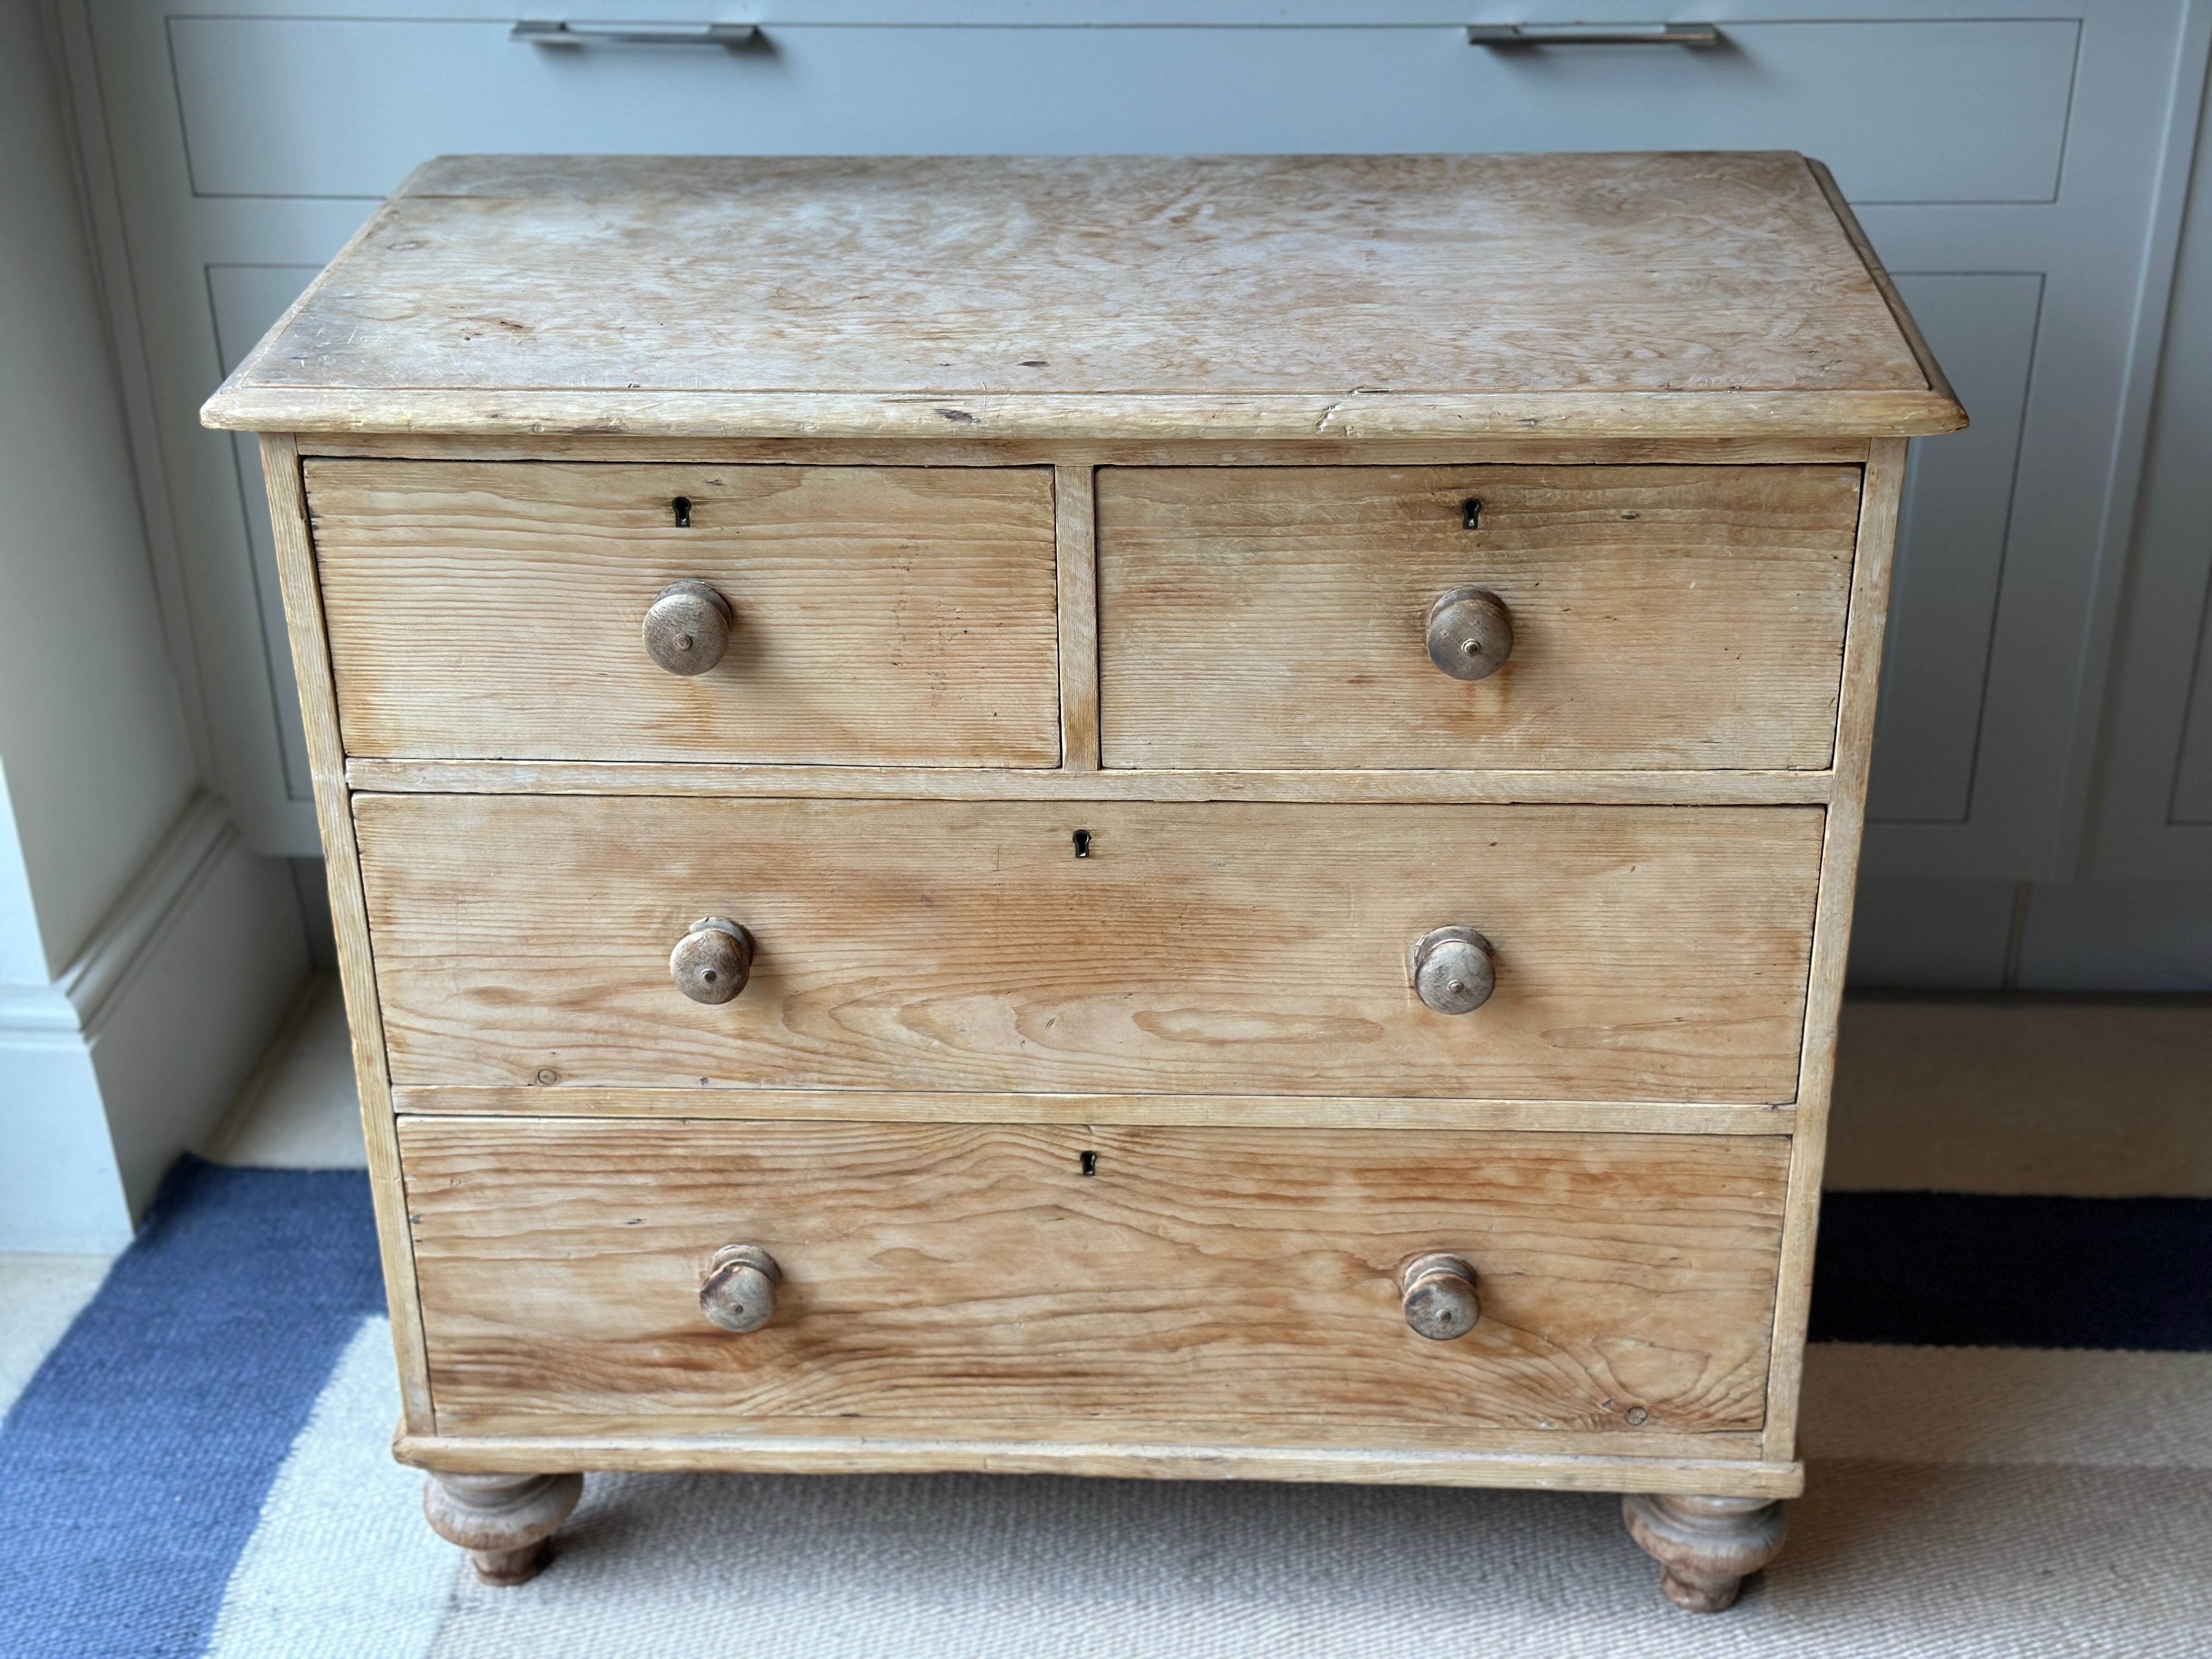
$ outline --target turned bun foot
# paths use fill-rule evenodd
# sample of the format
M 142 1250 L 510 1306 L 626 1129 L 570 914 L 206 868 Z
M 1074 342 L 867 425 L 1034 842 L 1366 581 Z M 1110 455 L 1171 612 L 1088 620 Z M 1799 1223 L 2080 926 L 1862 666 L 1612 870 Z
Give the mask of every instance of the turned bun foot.
M 1786 1536 L 1786 1522 L 1779 1501 L 1747 1498 L 1630 1494 L 1623 1499 L 1624 1519 L 1635 1542 L 1665 1567 L 1661 1588 L 1670 1601 L 1691 1612 L 1721 1612 L 1735 1602 L 1744 1577 L 1765 1567 L 1778 1553 Z
M 581 1474 L 471 1474 L 432 1472 L 424 1483 L 424 1514 L 433 1529 L 448 1541 L 466 1550 L 479 1579 L 495 1587 L 517 1585 L 534 1577 L 550 1560 L 550 1537 L 574 1510 L 582 1493 Z

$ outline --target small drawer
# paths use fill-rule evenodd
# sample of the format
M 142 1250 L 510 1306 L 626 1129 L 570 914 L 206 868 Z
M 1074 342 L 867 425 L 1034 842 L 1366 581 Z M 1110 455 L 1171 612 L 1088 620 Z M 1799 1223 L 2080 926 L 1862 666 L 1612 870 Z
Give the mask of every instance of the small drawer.
M 1048 469 L 560 465 L 319 459 L 306 464 L 306 480 L 344 744 L 349 754 L 384 757 L 1036 767 L 1056 765 L 1059 755 L 1053 483 Z
M 360 794 L 354 807 L 392 1076 L 400 1085 L 572 1085 L 1448 1097 L 1765 1104 L 1794 1099 L 1824 815 L 1821 809 L 877 801 Z M 1431 966 L 1428 994 L 1472 1011 L 1441 1012 L 1420 995 L 1416 959 Z
M 401 1154 L 439 1432 L 727 1431 L 854 1419 L 1102 1438 L 1263 1434 L 1275 1443 L 1336 1443 L 1375 1431 L 1466 1449 L 1530 1432 L 1559 1437 L 1560 1448 L 1753 1456 L 1763 1414 L 1789 1146 L 1784 1138 L 826 1123 L 402 1118 Z M 1419 1293 L 1409 1319 L 1405 1269 L 1431 1255 L 1458 1259 Z
M 1109 769 L 1824 769 L 1832 757 L 1861 483 L 1856 466 L 1103 468 L 1097 480 L 1103 757 Z M 1448 672 L 1431 653 L 1436 649 L 1461 658 Z

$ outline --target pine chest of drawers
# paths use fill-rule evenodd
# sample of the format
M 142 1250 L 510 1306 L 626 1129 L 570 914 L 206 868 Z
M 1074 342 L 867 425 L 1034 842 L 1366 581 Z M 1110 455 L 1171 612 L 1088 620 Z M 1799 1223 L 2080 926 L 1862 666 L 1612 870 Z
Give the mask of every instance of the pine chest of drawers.
M 988 1470 L 1615 1489 L 1678 1602 L 1720 1607 L 1782 1539 L 1831 1067 L 1905 439 L 1965 420 L 1822 169 L 1791 154 L 1167 161 L 445 159 L 410 179 L 208 405 L 209 422 L 263 434 L 368 1133 L 404 1404 L 398 1455 L 431 1471 L 429 1516 L 497 1583 L 530 1576 L 591 1469 Z

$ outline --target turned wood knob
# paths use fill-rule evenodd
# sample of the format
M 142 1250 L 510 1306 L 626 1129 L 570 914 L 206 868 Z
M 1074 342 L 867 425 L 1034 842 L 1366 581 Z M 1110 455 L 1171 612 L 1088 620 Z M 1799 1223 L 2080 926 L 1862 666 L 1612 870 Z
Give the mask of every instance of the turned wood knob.
M 683 994 L 696 1002 L 711 1005 L 725 1003 L 739 995 L 748 981 L 754 952 L 753 939 L 744 927 L 724 917 L 707 917 L 695 923 L 672 949 L 669 965 L 672 979 Z
M 708 1265 L 699 1291 L 700 1304 L 708 1321 L 722 1329 L 740 1334 L 759 1329 L 773 1318 L 781 1272 L 776 1261 L 766 1250 L 750 1244 L 732 1244 L 720 1249 Z
M 1443 673 L 1456 679 L 1472 681 L 1492 676 L 1505 665 L 1513 647 L 1513 629 L 1510 611 L 1496 593 L 1480 586 L 1466 586 L 1448 590 L 1436 599 L 1429 611 L 1426 626 L 1427 649 L 1433 665 Z
M 1475 1293 L 1474 1270 L 1464 1259 L 1449 1254 L 1434 1253 L 1416 1256 L 1403 1266 L 1399 1277 L 1402 1306 L 1407 1325 L 1419 1336 L 1438 1341 L 1455 1340 L 1471 1332 L 1480 1317 L 1480 1304 Z
M 1435 929 L 1416 940 L 1410 953 L 1413 985 L 1421 1000 L 1431 1009 L 1447 1015 L 1462 1015 L 1474 1012 L 1491 997 L 1495 983 L 1493 949 L 1486 937 L 1469 927 L 1455 926 Z
M 642 629 L 647 651 L 660 667 L 675 675 L 689 677 L 704 673 L 719 663 L 727 647 L 734 613 L 727 600 L 711 585 L 697 580 L 682 580 L 665 586 L 645 615 Z

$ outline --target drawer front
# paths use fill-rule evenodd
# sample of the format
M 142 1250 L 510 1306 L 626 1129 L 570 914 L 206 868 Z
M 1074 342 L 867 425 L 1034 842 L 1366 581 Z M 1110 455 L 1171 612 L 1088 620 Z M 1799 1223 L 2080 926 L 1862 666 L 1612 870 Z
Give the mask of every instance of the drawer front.
M 1762 1422 L 1788 1144 L 1782 1138 L 896 1125 L 407 1118 L 399 1133 L 439 1432 L 556 1432 L 585 1419 L 650 1419 L 702 1431 L 782 1419 L 868 1418 L 971 1425 L 1080 1421 L 1079 1435 L 1180 1437 L 1200 1425 L 1243 1425 L 1295 1443 L 1385 1427 L 1468 1446 L 1501 1431 L 1618 1437 L 1622 1445 L 1757 1431 Z M 1406 1259 L 1441 1250 L 1473 1267 L 1480 1316 L 1464 1337 L 1429 1340 L 1407 1328 L 1396 1277 Z M 698 1294 L 710 1258 L 732 1243 L 766 1249 L 782 1275 L 769 1322 L 740 1335 L 708 1322 Z
M 960 3 L 900 7 L 906 26 L 793 20 L 790 7 L 772 13 L 773 53 L 605 52 L 579 70 L 516 46 L 505 15 L 427 15 L 420 1 L 353 0 L 344 15 L 160 13 L 142 25 L 161 77 L 147 90 L 180 132 L 175 170 L 198 197 L 382 197 L 426 155 L 477 152 L 786 155 L 1374 153 L 1796 149 L 1826 160 L 1855 199 L 1881 202 L 2047 202 L 2057 191 L 2083 30 L 2075 17 L 1929 17 L 1926 3 L 1871 8 L 1770 0 L 1750 21 L 1723 14 L 1728 54 L 1578 50 L 1551 52 L 1536 70 L 1510 53 L 1468 49 L 1459 26 L 1474 10 L 1421 5 L 1242 8 L 1213 27 L 1194 23 L 1218 8 L 1182 7 L 1176 23 L 1130 26 L 1131 8 L 1094 4 L 988 9 Z M 148 0 L 111 5 L 102 50 Z M 2112 9 L 2092 7 L 2089 76 Z M 1666 16 L 1667 8 L 1639 6 L 1568 15 Z M 975 26 L 991 15 L 1033 18 L 1030 27 Z M 1026 319 L 1012 295 L 1000 311 L 1010 331 Z M 835 344 L 841 315 L 828 314 L 817 330 Z M 1110 29 L 1054 26 L 1110 19 Z M 1307 22 L 1253 27 L 1269 15 Z
M 385 757 L 700 761 L 1033 767 L 1058 763 L 1053 482 L 1049 470 L 516 464 L 313 460 L 306 475 L 344 744 L 350 754 Z M 727 650 L 702 673 L 671 672 L 647 653 L 642 626 L 664 588 L 678 581 L 706 582 L 727 603 Z
M 1823 814 L 1820 809 L 896 802 L 359 795 L 354 805 L 392 1079 L 400 1085 L 629 1085 L 1775 1103 L 1794 1098 Z M 1408 950 L 1433 928 L 1474 927 L 1495 949 L 1495 994 L 1470 1014 L 1432 1012 L 1411 987 Z M 671 952 L 693 922 L 714 915 L 738 922 L 754 939 L 750 983 L 720 1006 L 693 1002 L 672 982 Z
M 1097 478 L 1103 751 L 1108 767 L 1181 769 L 1370 768 L 1819 769 L 1832 757 L 1861 478 L 1858 467 L 1496 467 L 1103 469 Z M 1462 586 L 1493 592 L 1510 613 L 1510 653 L 1498 672 L 1472 681 L 1449 677 L 1431 662 L 1425 632 L 1432 603 Z

